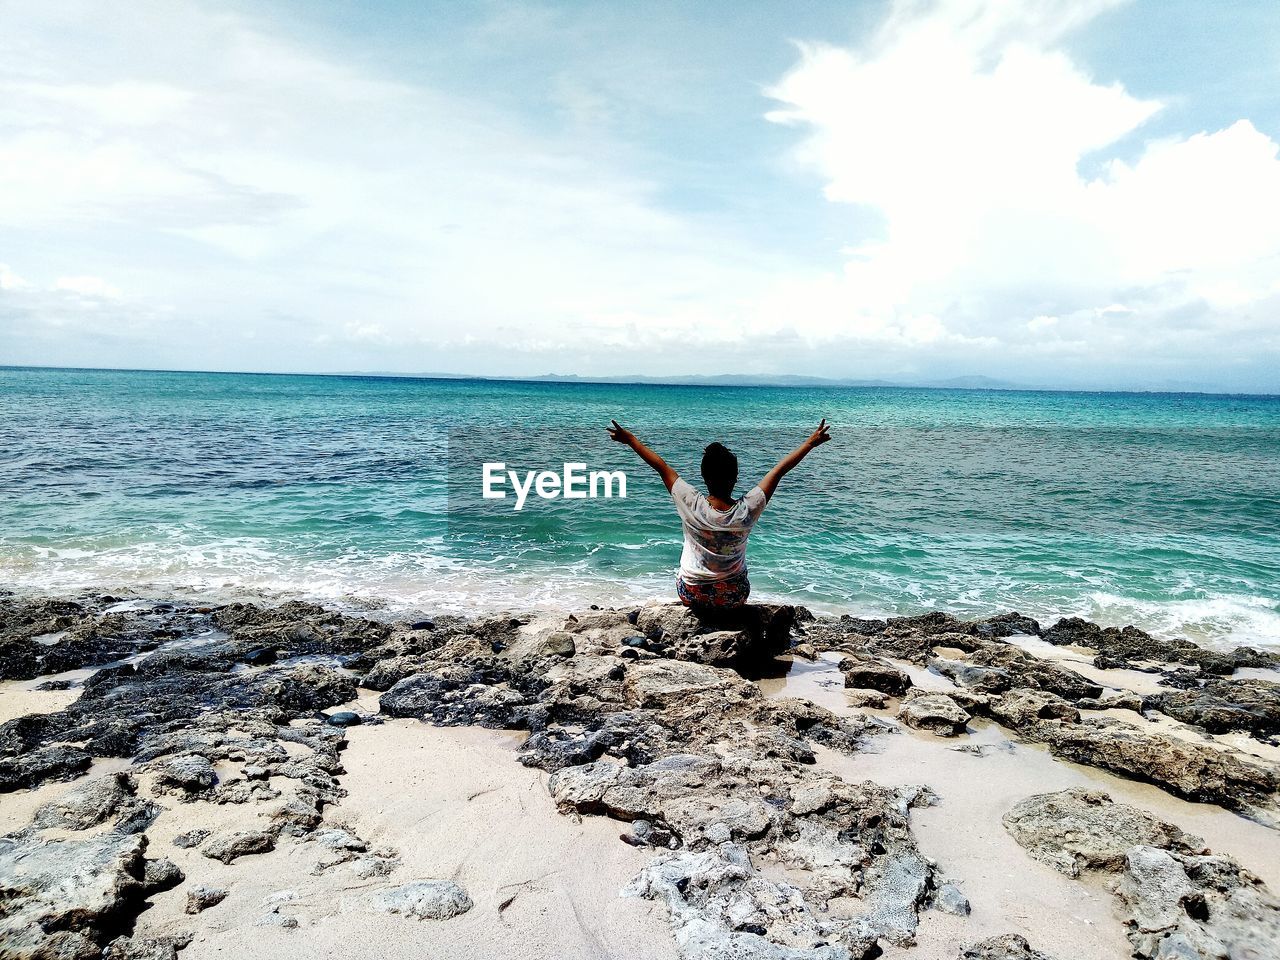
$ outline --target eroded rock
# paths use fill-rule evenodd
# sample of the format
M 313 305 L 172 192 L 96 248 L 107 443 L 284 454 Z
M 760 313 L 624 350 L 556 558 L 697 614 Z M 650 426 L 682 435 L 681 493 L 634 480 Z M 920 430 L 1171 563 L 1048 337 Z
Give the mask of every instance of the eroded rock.
M 412 917 L 421 920 L 445 920 L 467 912 L 475 905 L 464 889 L 452 881 L 445 880 L 425 879 L 410 882 L 373 894 L 369 901 L 376 910 Z
M 1193 852 L 1203 850 L 1203 842 L 1133 806 L 1115 803 L 1105 792 L 1075 788 L 1057 792 L 1031 796 L 1016 804 L 1003 818 L 1004 827 L 1030 855 L 1069 876 L 1076 877 L 1086 870 L 1117 872 L 1123 868 L 1127 852 L 1135 846 L 1144 844 Z
M 938 736 L 950 737 L 965 732 L 970 715 L 946 694 L 921 691 L 917 689 L 912 691 L 903 701 L 897 715 L 899 720 L 911 727 L 931 732 Z

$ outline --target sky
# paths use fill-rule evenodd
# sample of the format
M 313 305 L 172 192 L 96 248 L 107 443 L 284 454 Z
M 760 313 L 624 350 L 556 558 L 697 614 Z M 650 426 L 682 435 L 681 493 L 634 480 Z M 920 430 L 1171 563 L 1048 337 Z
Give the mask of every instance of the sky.
M 781 374 L 916 381 L 978 375 L 1024 384 L 1095 389 L 1195 389 L 1280 393 L 1280 9 L 1274 0 L 1016 0 L 736 2 L 375 2 L 371 0 L 0 1 L 0 364 L 260 371 L 688 376 Z

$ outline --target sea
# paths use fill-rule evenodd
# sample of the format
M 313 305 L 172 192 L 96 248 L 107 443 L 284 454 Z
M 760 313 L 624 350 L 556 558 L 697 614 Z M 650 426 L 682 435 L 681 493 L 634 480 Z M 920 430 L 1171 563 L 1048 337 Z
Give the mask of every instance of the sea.
M 82 370 L 0 367 L 0 587 L 23 593 L 123 592 L 165 598 L 298 598 L 384 613 L 465 613 L 626 603 L 673 595 L 682 535 L 672 504 L 657 475 L 605 434 L 611 418 L 634 431 L 697 487 L 702 447 L 721 440 L 740 457 L 739 496 L 826 417 L 833 437 L 783 480 L 750 539 L 752 597 L 867 617 L 945 610 L 970 617 L 1014 609 L 1046 621 L 1073 615 L 1209 644 L 1280 647 L 1280 397 L 1186 394 L 809 387 L 703 386 L 379 377 Z M 601 481 L 594 496 L 563 497 L 564 464 L 571 464 L 571 492 L 587 492 L 589 473 L 625 473 L 626 493 Z M 534 485 L 518 511 L 513 485 L 545 471 L 544 498 Z

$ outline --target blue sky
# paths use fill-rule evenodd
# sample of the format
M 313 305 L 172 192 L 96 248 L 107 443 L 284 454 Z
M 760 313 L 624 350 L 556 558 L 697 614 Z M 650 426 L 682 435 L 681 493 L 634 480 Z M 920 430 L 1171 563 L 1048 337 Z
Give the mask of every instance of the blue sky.
M 798 374 L 917 380 L 977 374 L 1035 384 L 1112 388 L 1188 387 L 1280 393 L 1280 9 L 1274 2 L 1076 2 L 610 3 L 134 2 L 126 5 L 8 0 L 0 42 L 0 363 L 256 370 L 626 374 Z

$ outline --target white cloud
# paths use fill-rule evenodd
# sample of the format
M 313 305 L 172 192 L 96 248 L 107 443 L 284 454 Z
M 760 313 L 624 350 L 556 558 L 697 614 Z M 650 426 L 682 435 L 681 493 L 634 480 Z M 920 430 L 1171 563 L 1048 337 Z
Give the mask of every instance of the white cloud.
M 12 291 L 24 289 L 30 286 L 27 281 L 12 270 L 8 264 L 4 263 L 0 263 L 0 290 L 5 290 Z
M 959 0 L 940 4 L 902 3 L 872 42 L 859 50 L 802 45 L 800 63 L 768 92 L 780 105 L 768 118 L 804 132 L 797 159 L 822 175 L 829 200 L 874 208 L 884 220 L 884 237 L 861 248 L 829 291 L 824 317 L 832 333 L 874 317 L 936 316 L 949 329 L 997 337 L 1016 347 L 1023 332 L 1043 333 L 1046 313 L 1061 314 L 1061 326 L 1077 328 L 1120 297 L 1127 312 L 1110 318 L 1112 332 L 1132 346 L 1156 347 L 1150 336 L 1178 322 L 1170 316 L 1182 307 L 1208 337 L 1249 322 L 1266 335 L 1276 332 L 1274 316 L 1263 313 L 1246 320 L 1239 311 L 1280 291 L 1280 170 L 1276 144 L 1244 119 L 1221 131 L 1143 143 L 1132 161 L 1112 160 L 1096 179 L 1081 174 L 1082 160 L 1137 136 L 1162 104 L 1134 97 L 1121 86 L 1099 84 L 1057 46 L 1065 34 L 1113 3 L 999 4 Z
M 67 292 L 90 298 L 103 299 L 120 299 L 122 295 L 120 290 L 100 277 L 85 275 L 60 277 L 54 282 L 53 289 L 57 291 Z
M 0 251 L 42 290 L 4 299 L 22 317 L 0 336 L 40 363 L 50 327 L 100 338 L 135 336 L 166 365 L 506 372 L 817 372 L 835 375 L 1019 373 L 1122 362 L 1193 366 L 1210 357 L 1229 365 L 1247 338 L 1254 357 L 1278 350 L 1272 305 L 1280 299 L 1280 180 L 1275 143 L 1244 120 L 1223 130 L 1143 143 L 1144 124 L 1162 105 L 1095 79 L 1062 51 L 1063 40 L 1114 2 L 899 2 L 877 35 L 855 48 L 802 45 L 798 64 L 768 91 L 776 106 L 769 118 L 794 130 L 806 176 L 771 188 L 812 192 L 815 170 L 831 203 L 874 210 L 881 235 L 831 238 L 832 258 L 845 245 L 843 270 L 807 263 L 764 230 L 748 237 L 732 223 L 675 208 L 654 158 L 600 132 L 602 116 L 639 110 L 655 92 L 619 104 L 611 62 L 555 78 L 547 106 L 567 121 L 561 127 L 462 91 L 402 80 L 343 54 L 342 44 L 309 45 L 285 25 L 192 0 L 103 5 L 86 0 L 28 2 L 0 35 Z M 551 44 L 566 16 L 504 5 L 504 29 L 539 29 Z M 0 289 L 18 290 L 15 272 L 0 269 Z M 496 57 L 505 32 L 479 38 Z M 140 345 L 119 340 L 119 354 L 134 360 Z

